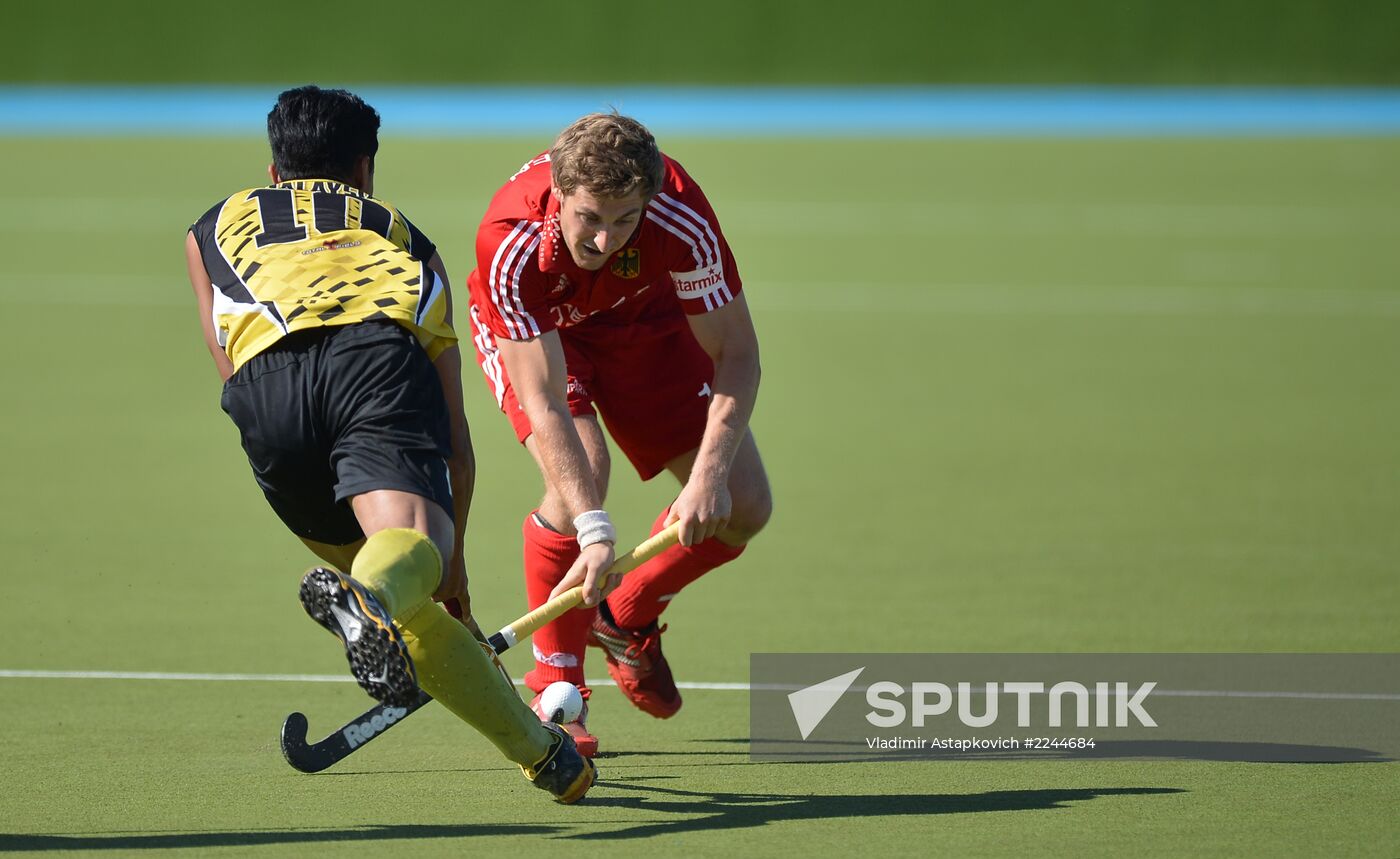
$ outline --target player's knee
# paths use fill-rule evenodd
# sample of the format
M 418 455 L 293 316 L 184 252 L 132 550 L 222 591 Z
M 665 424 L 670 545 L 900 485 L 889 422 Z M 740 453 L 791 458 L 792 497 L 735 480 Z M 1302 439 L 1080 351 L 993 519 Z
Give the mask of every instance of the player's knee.
M 765 480 L 733 497 L 731 517 L 726 530 L 731 538 L 739 538 L 738 542 L 747 542 L 755 536 L 766 526 L 772 515 L 773 503 L 770 486 Z

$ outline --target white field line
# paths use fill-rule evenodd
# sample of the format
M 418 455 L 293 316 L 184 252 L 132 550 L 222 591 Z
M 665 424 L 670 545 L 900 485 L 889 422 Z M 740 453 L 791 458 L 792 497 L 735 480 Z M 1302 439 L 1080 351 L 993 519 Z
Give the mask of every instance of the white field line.
M 0 679 L 146 680 L 151 681 L 347 683 L 355 682 L 349 675 L 336 675 L 209 673 L 29 670 L 0 669 Z M 1161 697 L 1241 698 L 1367 701 L 1400 701 L 1400 694 L 1387 693 L 1339 692 L 1153 689 L 1150 695 Z M 677 682 L 677 688 L 690 690 L 749 691 L 753 689 L 765 691 L 796 691 L 807 687 L 787 684 L 754 684 L 731 682 Z M 615 686 L 612 680 L 588 679 L 588 686 Z M 851 687 L 848 692 L 864 692 L 869 687 Z M 1110 689 L 1109 696 L 1116 694 Z

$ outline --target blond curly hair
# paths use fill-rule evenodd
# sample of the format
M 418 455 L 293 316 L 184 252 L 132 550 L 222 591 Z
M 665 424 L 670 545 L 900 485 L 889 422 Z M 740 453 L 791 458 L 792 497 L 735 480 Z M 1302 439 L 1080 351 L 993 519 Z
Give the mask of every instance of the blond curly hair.
M 637 120 L 613 112 L 589 114 L 573 122 L 560 133 L 550 150 L 551 174 L 554 184 L 565 197 L 581 187 L 596 196 L 619 198 L 640 190 L 642 198 L 647 201 L 661 189 L 665 169 L 663 159 L 652 134 Z

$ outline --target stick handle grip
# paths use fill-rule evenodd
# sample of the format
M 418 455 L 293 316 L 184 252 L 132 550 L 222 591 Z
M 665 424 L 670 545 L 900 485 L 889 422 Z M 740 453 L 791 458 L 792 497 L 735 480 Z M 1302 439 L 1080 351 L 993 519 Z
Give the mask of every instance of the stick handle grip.
M 581 603 L 583 596 L 582 586 L 575 586 L 541 605 L 502 629 L 487 640 L 490 646 L 499 654 L 531 635 L 536 631 Z M 679 542 L 680 523 L 676 522 L 646 540 L 624 555 L 617 557 L 603 576 L 626 574 Z

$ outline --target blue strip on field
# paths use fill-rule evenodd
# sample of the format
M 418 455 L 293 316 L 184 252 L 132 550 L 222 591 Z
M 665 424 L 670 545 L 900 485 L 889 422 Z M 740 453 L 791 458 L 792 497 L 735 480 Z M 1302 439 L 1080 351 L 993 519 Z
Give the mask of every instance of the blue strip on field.
M 647 123 L 660 133 L 727 137 L 761 135 L 889 136 L 1050 135 L 1400 135 L 1400 89 L 883 87 L 856 88 L 534 87 L 368 87 L 354 88 L 382 113 L 386 134 L 463 136 L 550 135 L 581 114 L 614 107 Z M 212 135 L 260 134 L 279 88 L 195 86 L 130 87 L 0 86 L 0 135 L 169 134 Z

